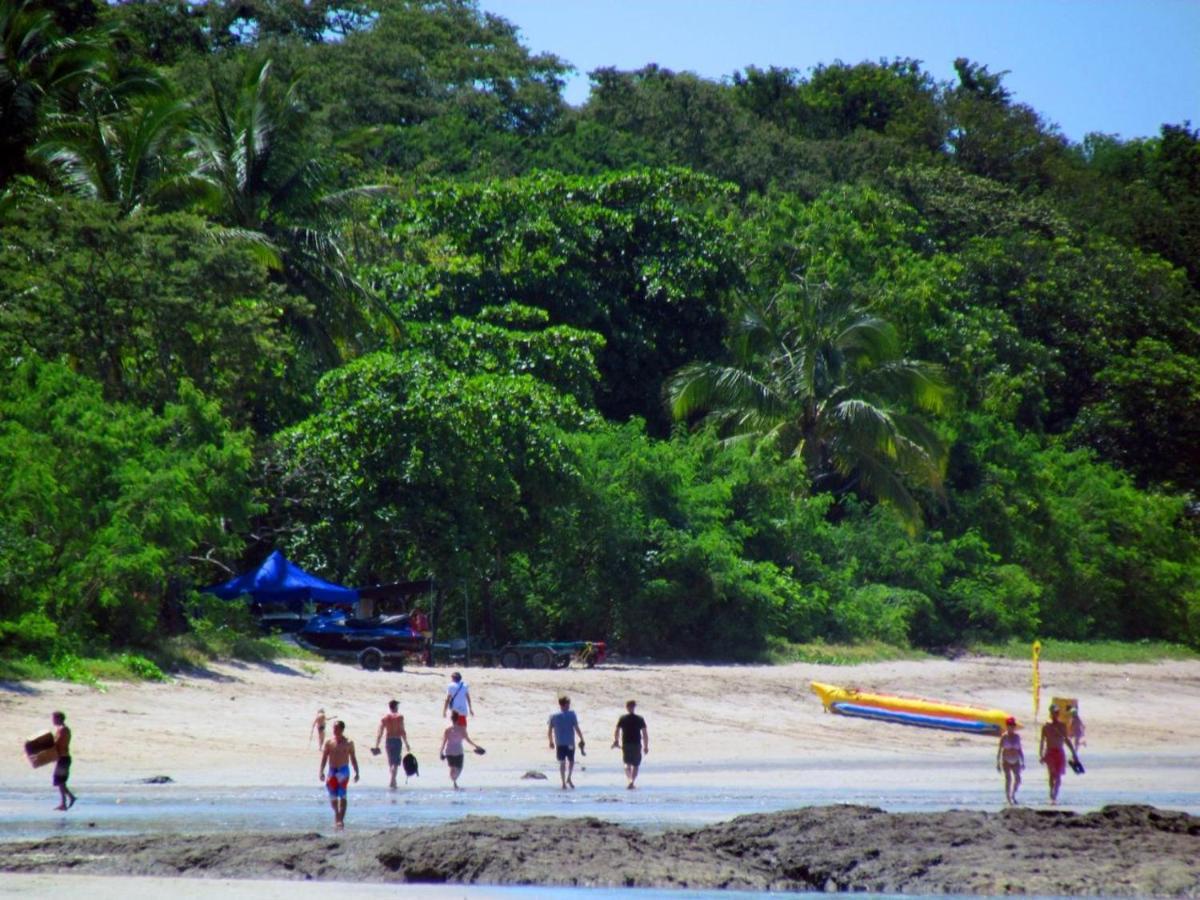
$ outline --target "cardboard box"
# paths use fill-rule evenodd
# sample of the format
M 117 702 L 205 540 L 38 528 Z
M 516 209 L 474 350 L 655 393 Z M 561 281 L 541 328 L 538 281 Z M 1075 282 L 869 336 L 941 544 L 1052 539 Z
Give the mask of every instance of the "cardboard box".
M 55 748 L 55 738 L 53 732 L 48 731 L 41 734 L 32 736 L 24 744 L 25 752 L 32 766 L 36 768 L 46 765 L 57 760 L 58 754 Z
M 56 748 L 51 747 L 37 752 L 36 754 L 29 754 L 27 757 L 34 768 L 38 768 L 57 761 L 58 755 Z

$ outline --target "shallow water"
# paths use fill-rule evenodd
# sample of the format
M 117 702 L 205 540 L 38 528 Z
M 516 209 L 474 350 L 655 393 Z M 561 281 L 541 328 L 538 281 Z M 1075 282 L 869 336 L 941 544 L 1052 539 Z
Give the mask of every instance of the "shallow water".
M 895 812 L 930 812 L 951 809 L 996 810 L 1002 807 L 1002 789 L 998 780 L 987 780 L 987 789 L 971 786 L 947 772 L 946 787 L 909 786 L 902 768 L 890 779 L 865 771 L 862 786 L 773 788 L 767 780 L 747 778 L 751 786 L 736 786 L 737 773 L 698 772 L 684 784 L 655 785 L 651 772 L 634 791 L 584 784 L 577 790 L 563 793 L 553 781 L 518 782 L 513 786 L 468 787 L 457 792 L 444 788 L 444 773 L 436 771 L 394 791 L 366 781 L 350 788 L 348 827 L 363 830 L 434 825 L 459 820 L 469 815 L 594 817 L 653 830 L 704 825 L 747 814 L 832 804 L 861 804 Z M 51 811 L 58 797 L 50 787 L 0 787 L 0 840 L 28 839 L 54 835 L 211 832 L 232 830 L 304 832 L 329 830 L 331 815 L 325 790 L 315 779 L 311 785 L 286 785 L 250 789 L 134 784 L 74 785 L 81 801 L 68 814 Z M 1118 791 L 1106 786 L 1121 779 L 1066 776 L 1062 809 L 1089 810 L 1108 804 L 1146 804 L 1200 815 L 1200 789 L 1193 758 L 1180 758 L 1178 791 Z M 1027 777 L 1022 799 L 1034 807 L 1044 802 L 1043 780 Z
M 643 888 L 591 888 L 516 886 L 373 884 L 317 881 L 308 882 L 213 879 L 114 878 L 64 875 L 16 875 L 0 881 L 0 897 L 57 897 L 85 895 L 91 900 L 127 900 L 131 896 L 156 896 L 167 894 L 185 900 L 304 900 L 330 897 L 331 892 L 339 897 L 422 898 L 426 900 L 575 900 L 757 900 L 764 897 L 811 898 L 828 896 L 822 893 L 795 893 Z M 856 898 L 899 898 L 913 895 L 859 893 Z

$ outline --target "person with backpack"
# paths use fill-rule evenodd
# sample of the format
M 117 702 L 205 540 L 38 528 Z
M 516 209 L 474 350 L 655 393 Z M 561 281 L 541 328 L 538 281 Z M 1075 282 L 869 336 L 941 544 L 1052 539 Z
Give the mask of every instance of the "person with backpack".
M 451 681 L 448 685 L 443 707 L 443 718 L 450 712 L 457 712 L 465 721 L 468 715 L 473 716 L 473 707 L 468 686 L 463 680 L 460 672 L 456 671 L 451 674 Z

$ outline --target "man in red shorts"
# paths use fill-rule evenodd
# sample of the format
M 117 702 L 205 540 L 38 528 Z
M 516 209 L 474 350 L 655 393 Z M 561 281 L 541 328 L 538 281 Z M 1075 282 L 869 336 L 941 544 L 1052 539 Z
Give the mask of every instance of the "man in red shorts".
M 343 829 L 347 806 L 347 789 L 350 778 L 350 767 L 353 766 L 353 779 L 356 784 L 359 780 L 359 767 L 353 742 L 344 737 L 345 723 L 339 719 L 333 726 L 333 737 L 325 743 L 320 766 L 319 777 L 326 785 L 335 818 L 335 829 L 339 831 Z M 326 778 L 326 765 L 330 775 Z
M 1059 720 L 1059 711 L 1057 705 L 1051 705 L 1049 709 L 1050 720 L 1044 724 L 1041 733 L 1039 752 L 1040 761 L 1046 765 L 1049 777 L 1049 795 L 1051 804 L 1056 804 L 1062 779 L 1067 763 L 1066 749 L 1069 749 L 1074 757 L 1076 751 L 1072 744 L 1065 725 Z

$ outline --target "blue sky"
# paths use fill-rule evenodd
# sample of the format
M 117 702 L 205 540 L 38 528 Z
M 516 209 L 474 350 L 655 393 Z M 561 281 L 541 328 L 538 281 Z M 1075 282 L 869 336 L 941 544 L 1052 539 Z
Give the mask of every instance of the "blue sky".
M 1157 135 L 1162 123 L 1200 125 L 1200 0 L 480 0 L 481 9 L 504 17 L 520 28 L 522 41 L 530 50 L 553 52 L 579 69 L 565 95 L 575 105 L 587 99 L 587 71 L 606 65 L 629 70 L 651 63 L 716 79 L 750 65 L 791 67 L 806 72 L 815 64 L 910 57 L 922 60 L 926 70 L 939 80 L 952 80 L 954 58 L 965 56 L 995 72 L 1009 70 L 1004 82 L 1017 101 L 1031 106 L 1074 141 L 1093 131 L 1133 138 Z

